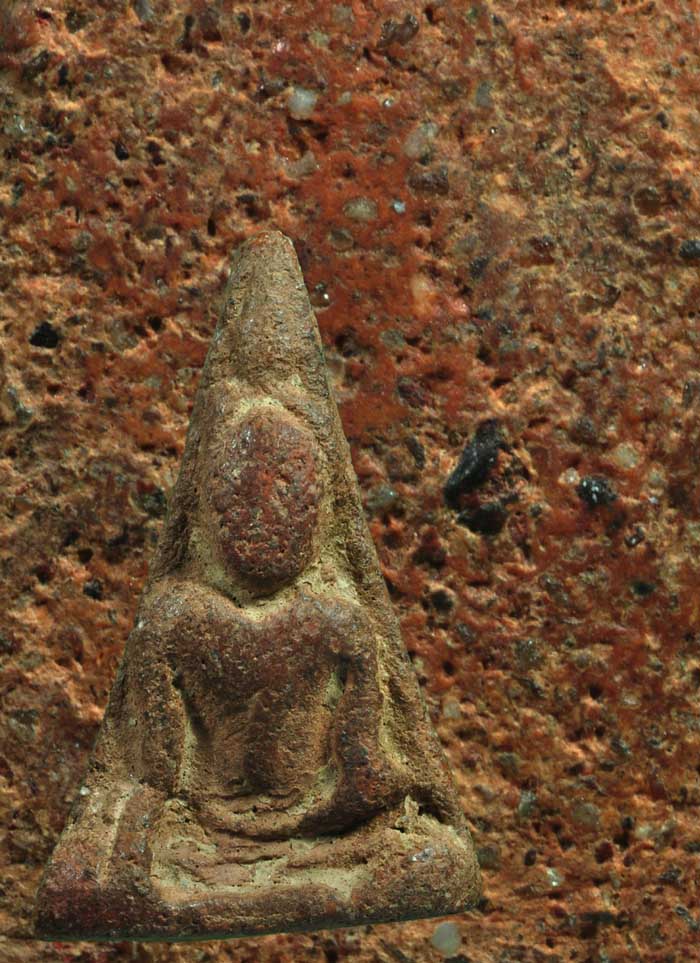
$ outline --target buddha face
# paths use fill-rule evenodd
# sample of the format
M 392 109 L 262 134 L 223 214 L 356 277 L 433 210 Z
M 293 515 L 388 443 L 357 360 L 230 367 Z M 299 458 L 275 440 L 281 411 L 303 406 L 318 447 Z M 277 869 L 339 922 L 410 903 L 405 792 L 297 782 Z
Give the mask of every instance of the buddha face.
M 233 430 L 227 430 L 204 480 L 213 533 L 225 570 L 235 581 L 242 582 L 253 595 L 267 595 L 288 584 L 304 571 L 314 556 L 322 486 L 318 471 L 318 450 L 314 436 L 288 413 L 271 408 L 261 408 L 247 415 Z

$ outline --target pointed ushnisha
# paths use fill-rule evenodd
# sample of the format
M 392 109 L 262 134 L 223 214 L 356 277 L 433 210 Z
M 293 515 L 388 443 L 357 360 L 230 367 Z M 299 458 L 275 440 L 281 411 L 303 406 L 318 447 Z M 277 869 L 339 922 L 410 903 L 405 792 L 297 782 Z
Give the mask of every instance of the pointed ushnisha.
M 77 804 L 46 870 L 38 898 L 37 935 L 48 939 L 211 939 L 459 913 L 479 897 L 479 879 L 475 856 L 440 745 L 425 713 L 415 677 L 407 659 L 365 521 L 345 439 L 328 385 L 319 335 L 292 243 L 272 231 L 246 242 L 235 255 L 222 313 L 203 370 L 179 475 L 163 532 Z

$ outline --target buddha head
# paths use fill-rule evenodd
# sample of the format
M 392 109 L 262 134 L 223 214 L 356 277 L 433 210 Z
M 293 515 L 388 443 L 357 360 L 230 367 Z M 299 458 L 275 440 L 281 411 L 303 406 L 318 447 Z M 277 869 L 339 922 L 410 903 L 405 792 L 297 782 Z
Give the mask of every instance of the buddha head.
M 312 433 L 282 407 L 259 405 L 234 425 L 222 429 L 201 483 L 207 504 L 211 534 L 219 560 L 233 584 L 242 584 L 252 596 L 269 595 L 290 583 L 306 569 L 316 552 L 322 485 L 318 470 L 318 446 Z

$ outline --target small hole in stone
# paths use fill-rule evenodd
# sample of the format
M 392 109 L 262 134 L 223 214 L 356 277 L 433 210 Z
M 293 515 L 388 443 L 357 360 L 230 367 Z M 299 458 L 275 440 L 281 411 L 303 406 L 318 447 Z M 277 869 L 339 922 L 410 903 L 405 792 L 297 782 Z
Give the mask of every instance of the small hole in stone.
M 69 547 L 77 541 L 79 537 L 79 533 L 77 529 L 70 529 L 65 536 L 62 543 L 62 548 Z
M 601 864 L 612 859 L 614 853 L 612 844 L 608 841 L 604 841 L 595 848 L 595 858 L 598 863 Z
M 435 589 L 430 596 L 430 601 L 432 605 L 437 611 L 444 612 L 448 612 L 454 607 L 454 600 L 450 593 L 443 589 Z
M 43 563 L 35 567 L 34 572 L 39 582 L 43 584 L 46 584 L 50 582 L 52 578 L 52 572 L 48 563 Z
M 83 589 L 83 593 L 90 598 L 97 600 L 101 600 L 103 597 L 103 587 L 101 582 L 97 579 L 91 579 L 84 584 Z
M 33 346 L 48 349 L 52 349 L 58 346 L 60 338 L 59 334 L 48 321 L 42 321 L 35 329 L 29 339 L 30 344 Z

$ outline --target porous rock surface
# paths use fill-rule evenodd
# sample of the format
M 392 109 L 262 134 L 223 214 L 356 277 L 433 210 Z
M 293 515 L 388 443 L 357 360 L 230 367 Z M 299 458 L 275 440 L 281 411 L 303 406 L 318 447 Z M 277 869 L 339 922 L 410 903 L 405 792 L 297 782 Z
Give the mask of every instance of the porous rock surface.
M 1 705 L 0 956 L 9 960 L 310 961 L 669 961 L 692 959 L 700 922 L 697 887 L 700 642 L 697 595 L 700 366 L 697 359 L 700 240 L 697 129 L 697 11 L 685 0 L 313 3 L 21 2 L 0 2 L 0 211 L 4 233 L 0 255 Z M 318 315 L 332 380 L 385 575 L 434 721 L 450 758 L 479 852 L 486 896 L 476 911 L 457 919 L 207 945 L 43 945 L 26 942 L 38 879 L 76 795 L 131 623 L 182 450 L 190 406 L 223 291 L 228 253 L 238 241 L 268 225 L 292 235 Z

